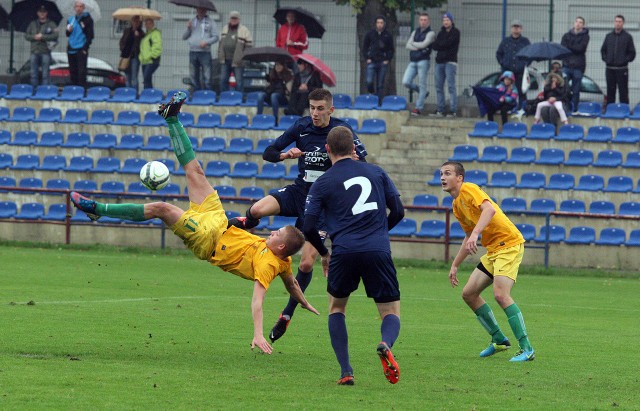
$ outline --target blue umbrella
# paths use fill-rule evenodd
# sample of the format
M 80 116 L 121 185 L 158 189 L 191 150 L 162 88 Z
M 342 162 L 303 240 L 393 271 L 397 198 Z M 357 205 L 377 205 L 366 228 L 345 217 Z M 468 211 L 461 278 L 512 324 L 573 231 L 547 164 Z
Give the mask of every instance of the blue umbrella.
M 478 103 L 479 111 L 481 116 L 483 116 L 490 112 L 494 112 L 498 110 L 501 104 L 499 100 L 504 94 L 504 92 L 502 92 L 496 88 L 490 87 L 485 87 L 476 86 L 472 87 Z
M 572 52 L 567 48 L 558 43 L 542 41 L 542 42 L 534 43 L 524 47 L 516 53 L 516 57 L 530 61 L 539 61 L 561 59 L 572 54 Z
M 0 29 L 8 30 L 9 28 L 9 24 L 8 15 L 4 8 L 0 5 Z

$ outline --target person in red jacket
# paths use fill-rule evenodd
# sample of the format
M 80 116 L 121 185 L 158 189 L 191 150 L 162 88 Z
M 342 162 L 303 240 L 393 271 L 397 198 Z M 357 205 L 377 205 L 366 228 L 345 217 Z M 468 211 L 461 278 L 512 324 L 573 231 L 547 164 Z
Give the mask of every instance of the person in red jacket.
M 308 39 L 306 31 L 304 27 L 296 21 L 296 13 L 293 11 L 289 11 L 286 15 L 287 23 L 281 26 L 277 32 L 276 41 L 276 47 L 285 49 L 293 56 L 303 53 L 308 47 Z

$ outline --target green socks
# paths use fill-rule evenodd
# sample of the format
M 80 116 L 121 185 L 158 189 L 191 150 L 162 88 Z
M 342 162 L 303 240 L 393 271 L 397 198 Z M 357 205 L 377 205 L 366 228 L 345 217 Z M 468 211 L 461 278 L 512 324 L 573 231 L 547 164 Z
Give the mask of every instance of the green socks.
M 95 210 L 97 215 L 123 219 L 131 221 L 145 221 L 147 220 L 144 215 L 144 204 L 107 204 L 96 202 L 96 208 Z
M 530 343 L 528 338 L 527 333 L 522 314 L 518 307 L 515 303 L 504 309 L 505 314 L 507 315 L 508 321 L 511 327 L 514 334 L 518 340 L 521 348 L 528 351 L 532 350 L 532 347 Z
M 491 309 L 487 303 L 476 310 L 475 313 L 478 320 L 485 329 L 492 337 L 492 342 L 497 343 L 502 343 L 506 338 L 500 329 L 500 328 Z
M 195 159 L 195 154 L 190 140 L 184 128 L 176 116 L 166 118 L 173 149 L 179 162 L 183 166 Z

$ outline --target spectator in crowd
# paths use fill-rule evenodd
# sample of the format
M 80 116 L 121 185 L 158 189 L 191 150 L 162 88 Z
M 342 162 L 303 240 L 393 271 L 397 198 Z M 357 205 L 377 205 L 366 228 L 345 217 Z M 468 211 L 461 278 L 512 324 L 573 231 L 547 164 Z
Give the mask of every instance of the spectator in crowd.
M 624 29 L 625 18 L 621 15 L 617 15 L 614 20 L 614 30 L 606 35 L 601 50 L 601 55 L 602 59 L 606 64 L 607 104 L 615 103 L 616 89 L 619 91 L 619 102 L 629 104 L 628 87 L 628 79 L 629 75 L 628 64 L 635 60 L 636 52 L 632 36 Z
M 403 78 L 403 85 L 407 88 L 418 93 L 418 95 L 415 106 L 410 114 L 415 116 L 420 115 L 423 109 L 426 99 L 429 94 L 427 87 L 428 74 L 430 67 L 431 44 L 435 41 L 436 36 L 430 26 L 430 19 L 428 13 L 424 12 L 419 15 L 419 27 L 414 30 L 409 37 L 405 46 L 409 51 L 410 61 L 405 71 Z M 417 75 L 418 79 L 418 85 L 412 83 Z
M 527 66 L 527 61 L 516 56 L 518 51 L 530 44 L 529 38 L 522 36 L 522 32 L 523 26 L 520 20 L 516 19 L 511 22 L 511 35 L 502 40 L 496 52 L 496 58 L 503 72 L 508 70 L 514 73 L 516 80 L 516 85 L 519 91 L 519 103 L 522 107 L 526 102 L 526 95 L 522 87 L 522 82 L 524 71 Z
M 546 108 L 549 110 L 552 106 L 556 110 L 563 124 L 568 124 L 568 121 L 564 107 L 564 104 L 567 99 L 567 90 L 565 86 L 565 81 L 560 74 L 553 73 L 549 73 L 546 80 L 543 93 L 543 101 L 539 102 L 536 109 L 535 117 L 535 122 L 536 124 L 540 122 L 542 118 L 542 111 Z M 548 121 L 554 123 L 549 113 Z
M 554 73 L 559 75 L 563 77 L 564 79 L 565 75 L 563 69 L 562 63 L 558 61 L 553 61 L 551 64 L 551 68 L 550 73 Z
M 134 16 L 131 20 L 131 25 L 125 29 L 119 43 L 120 51 L 120 57 L 129 59 L 128 67 L 124 70 L 126 77 L 126 87 L 132 87 L 138 90 L 138 75 L 140 67 L 140 62 L 139 58 L 141 41 L 145 34 L 142 28 L 142 21 L 140 16 Z
M 571 50 L 572 54 L 563 60 L 563 71 L 565 79 L 572 82 L 571 87 L 571 104 L 573 112 L 577 112 L 579 101 L 581 80 L 586 69 L 586 51 L 590 40 L 589 31 L 585 26 L 585 21 L 583 17 L 578 16 L 575 20 L 573 28 L 562 36 L 561 44 Z
M 31 43 L 30 52 L 31 50 L 30 66 L 31 86 L 36 87 L 39 83 L 39 78 L 38 74 L 41 69 L 42 75 L 42 80 L 40 84 L 45 85 L 50 84 L 49 77 L 49 72 L 51 61 L 51 57 L 49 44 L 56 44 L 58 39 L 59 34 L 57 26 L 54 22 L 48 19 L 48 12 L 45 6 L 41 5 L 37 11 L 37 18 L 30 23 L 25 33 L 25 39 Z
M 92 18 L 89 13 L 85 11 L 85 5 L 83 0 L 75 0 L 74 7 L 75 15 L 68 18 L 67 21 L 66 34 L 68 38 L 68 48 L 67 50 L 71 84 L 87 88 L 87 71 L 88 51 L 94 37 L 94 23 Z
M 496 87 L 501 93 L 499 100 L 500 106 L 498 110 L 501 115 L 501 119 L 503 124 L 507 123 L 508 119 L 508 113 L 518 105 L 518 89 L 515 83 L 515 75 L 510 71 L 505 71 L 500 78 L 500 83 Z M 494 111 L 488 111 L 487 116 L 489 121 L 494 121 Z
M 292 71 L 285 66 L 283 62 L 276 62 L 274 68 L 272 68 L 268 76 L 268 85 L 264 92 L 260 92 L 258 97 L 257 114 L 262 114 L 265 101 L 271 105 L 277 123 L 279 115 L 279 107 L 288 104 L 288 98 L 290 95 L 294 76 Z
M 302 116 L 304 114 L 304 110 L 308 107 L 308 99 L 309 93 L 316 89 L 322 88 L 323 84 L 319 73 L 307 62 L 299 58 L 297 62 L 298 67 L 298 71 L 294 76 L 291 95 L 289 102 L 288 109 L 284 110 L 285 114 Z
M 455 27 L 453 16 L 450 12 L 445 12 L 442 18 L 442 27 L 435 40 L 432 45 L 432 49 L 437 51 L 436 58 L 436 63 L 435 78 L 437 98 L 437 107 L 436 116 L 445 116 L 445 105 L 444 84 L 446 79 L 450 102 L 450 110 L 449 114 L 455 118 L 457 114 L 457 92 L 456 88 L 457 58 L 460 40 L 460 31 Z
M 293 11 L 289 11 L 286 15 L 287 23 L 281 26 L 278 30 L 276 37 L 276 47 L 285 49 L 293 56 L 303 53 L 308 47 L 308 39 L 306 29 L 301 24 L 296 21 L 296 13 Z
M 367 63 L 366 76 L 366 81 L 368 93 L 377 95 L 380 101 L 384 96 L 384 88 L 385 80 L 389 67 L 389 63 L 394 54 L 394 41 L 392 36 L 386 28 L 386 19 L 382 16 L 377 16 L 375 22 L 375 27 L 366 34 L 363 42 L 362 51 L 363 56 Z
M 229 82 L 229 77 L 233 71 L 236 81 L 236 85 L 235 90 L 243 92 L 243 80 L 244 62 L 242 58 L 244 51 L 252 46 L 252 35 L 248 28 L 240 23 L 240 14 L 237 10 L 229 13 L 229 21 L 227 25 L 223 26 L 218 49 L 218 58 L 221 66 L 220 91 L 226 91 L 230 89 Z
M 211 45 L 219 41 L 218 29 L 214 21 L 208 16 L 206 8 L 198 7 L 196 10 L 196 16 L 187 23 L 187 28 L 183 35 L 182 39 L 187 41 L 189 45 L 189 63 L 191 83 L 195 90 L 208 89 L 212 89 L 211 79 L 212 77 L 212 66 Z
M 156 28 L 153 19 L 148 18 L 144 20 L 146 32 L 140 43 L 140 51 L 139 58 L 142 68 L 144 88 L 153 88 L 152 79 L 153 75 L 160 65 L 160 61 L 163 49 L 161 31 Z

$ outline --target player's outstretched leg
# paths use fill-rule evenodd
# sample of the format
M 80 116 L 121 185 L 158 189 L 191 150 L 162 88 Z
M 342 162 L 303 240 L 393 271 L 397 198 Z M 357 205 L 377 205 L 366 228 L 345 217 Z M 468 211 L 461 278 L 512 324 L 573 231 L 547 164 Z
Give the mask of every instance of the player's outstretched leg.
M 394 357 L 388 345 L 383 340 L 377 347 L 377 353 L 381 361 L 383 369 L 384 374 L 387 379 L 391 384 L 395 384 L 399 381 L 400 377 L 400 370 L 399 366 Z

